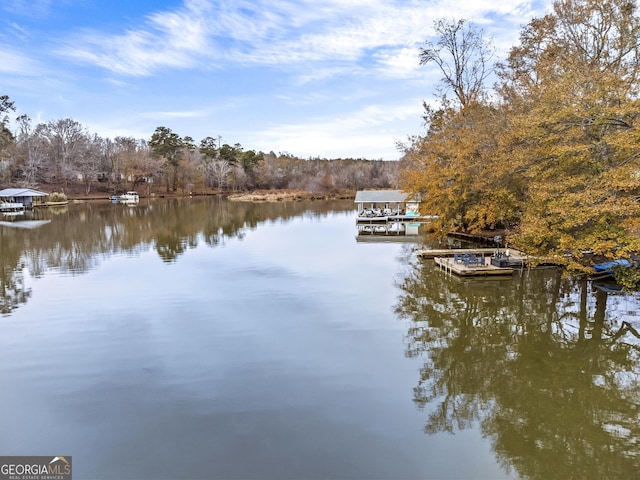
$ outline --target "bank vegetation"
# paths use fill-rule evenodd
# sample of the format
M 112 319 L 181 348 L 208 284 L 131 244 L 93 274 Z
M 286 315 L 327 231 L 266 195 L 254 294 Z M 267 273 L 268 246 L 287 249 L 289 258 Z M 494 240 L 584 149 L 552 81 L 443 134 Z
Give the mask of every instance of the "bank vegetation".
M 532 20 L 521 30 L 519 44 L 511 48 L 506 59 L 494 59 L 494 49 L 481 30 L 464 20 L 435 22 L 439 40 L 425 43 L 420 53 L 420 63 L 438 67 L 442 78 L 441 89 L 435 101 L 425 102 L 425 134 L 408 139 L 404 146 L 402 187 L 422 195 L 424 212 L 440 216 L 435 226 L 441 233 L 454 230 L 474 233 L 489 230 L 502 230 L 510 242 L 534 255 L 551 256 L 575 269 L 584 268 L 598 258 L 628 258 L 640 252 L 640 42 L 640 22 L 635 0 L 558 0 L 546 16 Z

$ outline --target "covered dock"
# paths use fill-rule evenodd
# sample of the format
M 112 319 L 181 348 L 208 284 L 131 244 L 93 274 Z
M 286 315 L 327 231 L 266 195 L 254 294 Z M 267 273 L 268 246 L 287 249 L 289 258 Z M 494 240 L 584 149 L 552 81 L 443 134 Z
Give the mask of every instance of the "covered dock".
M 367 234 L 380 232 L 386 235 L 390 233 L 408 235 L 417 235 L 419 226 L 434 217 L 428 216 L 421 216 L 419 210 L 420 199 L 412 196 L 400 190 L 363 190 L 356 193 L 355 202 L 357 206 L 357 212 L 356 223 L 359 227 L 359 234 Z
M 357 206 L 358 219 L 386 219 L 391 217 L 406 218 L 404 217 L 414 218 L 419 217 L 419 200 L 411 196 L 400 190 L 365 190 L 356 192 L 355 202 Z
M 8 188 L 6 189 L 0 190 L 0 210 L 4 212 L 10 212 L 21 211 L 27 208 L 31 208 L 44 203 L 44 199 L 49 195 L 46 193 L 31 189 Z

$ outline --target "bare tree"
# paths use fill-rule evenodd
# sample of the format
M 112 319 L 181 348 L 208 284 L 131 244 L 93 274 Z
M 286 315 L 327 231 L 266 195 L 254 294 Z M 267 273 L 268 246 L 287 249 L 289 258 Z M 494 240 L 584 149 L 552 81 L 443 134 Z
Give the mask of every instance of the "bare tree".
M 94 133 L 94 136 L 87 140 L 84 151 L 79 156 L 75 166 L 79 173 L 79 177 L 85 186 L 85 194 L 89 194 L 93 185 L 98 179 L 99 173 L 105 169 L 104 164 L 107 162 L 106 153 L 109 146 L 105 140 Z
M 54 165 L 54 174 L 56 178 L 56 183 L 62 181 L 65 188 L 67 187 L 68 178 L 79 161 L 79 157 L 85 149 L 88 139 L 84 129 L 80 123 L 71 119 L 62 119 L 47 123 L 45 134 L 49 141 L 50 151 L 50 157 Z
M 227 178 L 231 170 L 231 166 L 227 160 L 218 159 L 213 162 L 212 167 L 212 172 L 219 189 L 222 189 L 227 183 Z
M 490 63 L 494 55 L 493 49 L 490 44 L 484 39 L 482 30 L 475 27 L 464 20 L 452 21 L 441 19 L 434 22 L 434 29 L 439 38 L 435 44 L 427 40 L 419 53 L 420 65 L 435 63 L 443 75 L 441 81 L 445 88 L 452 90 L 463 108 L 479 100 L 484 90 L 484 82 L 494 69 Z
M 42 134 L 44 126 L 41 124 L 34 129 L 32 126 L 30 117 L 26 115 L 22 115 L 17 118 L 18 128 L 17 143 L 19 159 L 22 166 L 23 183 L 27 186 L 33 186 L 40 180 L 39 176 L 44 166 L 45 159 L 44 150 L 44 143 L 42 139 Z

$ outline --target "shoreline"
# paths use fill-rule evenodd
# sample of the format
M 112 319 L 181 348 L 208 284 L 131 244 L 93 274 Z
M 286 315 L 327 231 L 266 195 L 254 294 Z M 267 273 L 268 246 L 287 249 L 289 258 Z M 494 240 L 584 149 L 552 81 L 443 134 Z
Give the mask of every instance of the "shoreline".
M 336 191 L 324 193 L 315 191 L 285 189 L 279 190 L 266 190 L 259 189 L 239 192 L 218 191 L 181 193 L 175 192 L 153 192 L 149 195 L 138 192 L 140 198 L 179 198 L 205 196 L 222 196 L 231 201 L 240 201 L 257 203 L 291 201 L 320 200 L 350 200 L 355 199 L 355 191 L 347 190 Z M 67 201 L 71 202 L 101 200 L 110 200 L 112 195 L 101 192 L 96 193 L 84 194 L 67 194 Z
M 258 203 L 288 201 L 319 200 L 342 200 L 355 199 L 355 193 L 350 191 L 348 192 L 338 192 L 324 193 L 301 190 L 255 190 L 238 193 L 232 193 L 227 195 L 228 200 L 233 201 L 240 201 Z

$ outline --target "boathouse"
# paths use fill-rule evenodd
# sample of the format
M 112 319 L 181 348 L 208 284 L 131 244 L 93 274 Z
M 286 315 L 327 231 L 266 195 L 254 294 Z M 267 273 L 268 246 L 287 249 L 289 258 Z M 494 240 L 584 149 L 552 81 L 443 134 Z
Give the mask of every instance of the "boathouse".
M 419 211 L 420 200 L 400 190 L 363 190 L 356 193 L 355 202 L 357 206 L 357 214 L 356 223 L 358 227 L 359 235 L 367 234 L 382 235 L 417 235 L 419 225 L 431 217 L 421 217 Z
M 0 208 L 4 211 L 13 211 L 32 207 L 39 204 L 44 203 L 44 198 L 49 195 L 46 193 L 31 189 L 8 188 L 0 191 L 0 198 L 1 204 Z
M 355 202 L 358 209 L 358 216 L 366 217 L 401 216 L 406 216 L 415 217 L 419 216 L 419 200 L 400 190 L 364 190 L 356 192 Z

